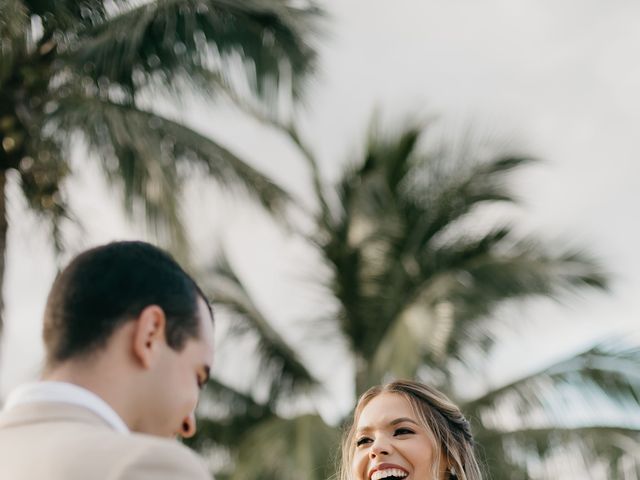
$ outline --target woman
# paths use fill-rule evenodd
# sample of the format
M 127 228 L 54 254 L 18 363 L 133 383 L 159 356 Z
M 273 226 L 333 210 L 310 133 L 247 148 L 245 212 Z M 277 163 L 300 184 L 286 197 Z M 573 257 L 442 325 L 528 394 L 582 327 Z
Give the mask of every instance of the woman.
M 342 460 L 340 480 L 379 480 L 383 479 L 430 480 L 481 480 L 482 476 L 474 454 L 474 444 L 469 424 L 458 408 L 442 393 L 426 385 L 411 381 L 400 380 L 385 385 L 371 388 L 361 396 L 355 410 L 353 423 L 346 435 L 342 447 Z

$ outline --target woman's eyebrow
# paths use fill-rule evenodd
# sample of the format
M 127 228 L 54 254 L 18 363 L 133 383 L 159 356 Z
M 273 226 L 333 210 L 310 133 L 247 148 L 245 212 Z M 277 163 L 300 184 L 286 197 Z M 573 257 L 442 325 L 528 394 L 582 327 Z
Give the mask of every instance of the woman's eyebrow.
M 388 425 L 394 426 L 398 424 L 407 422 L 419 426 L 418 421 L 417 423 L 414 419 L 407 417 L 399 417 L 389 422 Z M 355 433 L 360 434 L 364 432 L 369 431 L 373 428 L 365 425 L 357 429 Z
M 388 424 L 392 425 L 396 425 L 400 423 L 408 422 L 413 424 L 418 425 L 418 423 L 414 420 L 412 418 L 406 417 L 401 417 L 396 419 L 395 419 Z

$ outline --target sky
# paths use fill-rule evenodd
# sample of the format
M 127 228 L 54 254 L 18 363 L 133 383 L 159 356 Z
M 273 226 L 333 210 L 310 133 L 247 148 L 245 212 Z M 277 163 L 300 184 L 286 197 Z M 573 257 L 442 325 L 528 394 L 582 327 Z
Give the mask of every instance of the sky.
M 539 304 L 522 312 L 527 321 L 521 332 L 504 333 L 508 340 L 496 353 L 487 380 L 497 384 L 612 335 L 638 335 L 640 324 L 640 224 L 637 211 L 640 204 L 640 63 L 640 4 L 634 1 L 564 0 L 410 0 L 378 1 L 349 0 L 322 3 L 329 12 L 319 74 L 308 91 L 306 110 L 300 116 L 302 134 L 321 159 L 324 176 L 330 183 L 361 146 L 374 110 L 390 126 L 412 115 L 436 117 L 438 126 L 455 136 L 470 126 L 473 131 L 499 138 L 542 161 L 514 178 L 513 186 L 523 204 L 518 214 L 520 229 L 571 245 L 583 246 L 599 258 L 613 275 L 612 294 L 586 293 L 561 305 Z M 206 264 L 220 239 L 260 305 L 272 317 L 285 336 L 300 346 L 306 335 L 295 323 L 324 308 L 322 292 L 312 286 L 317 275 L 318 261 L 304 243 L 276 228 L 255 209 L 245 208 L 198 183 L 192 187 L 185 204 L 197 259 Z M 14 181 L 8 196 L 10 229 L 5 287 L 6 325 L 0 376 L 0 399 L 16 384 L 37 376 L 43 354 L 39 338 L 43 306 L 57 267 L 47 240 L 36 219 L 26 213 Z M 281 137 L 228 108 L 208 106 L 198 102 L 178 114 L 196 130 L 215 136 L 305 200 L 310 187 L 302 162 Z M 71 234 L 70 254 L 107 240 L 145 236 L 140 226 L 128 224 L 93 167 L 82 166 L 69 184 L 72 206 L 82 220 L 84 231 Z M 350 365 L 341 354 L 323 362 L 313 361 L 313 352 L 304 352 L 312 359 L 314 371 L 329 384 L 329 394 L 317 407 L 329 418 L 351 406 Z M 223 364 L 218 368 L 222 377 L 236 371 Z

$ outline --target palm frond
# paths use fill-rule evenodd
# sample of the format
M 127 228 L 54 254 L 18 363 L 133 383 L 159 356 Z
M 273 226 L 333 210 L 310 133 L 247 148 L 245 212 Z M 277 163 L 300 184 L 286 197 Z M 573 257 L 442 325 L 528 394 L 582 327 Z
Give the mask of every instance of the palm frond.
M 461 356 L 465 347 L 471 345 L 488 349 L 493 343 L 492 328 L 484 323 L 493 321 L 488 316 L 499 305 L 508 300 L 521 300 L 535 297 L 555 299 L 559 301 L 586 288 L 607 291 L 608 287 L 607 275 L 600 263 L 591 256 L 579 250 L 567 250 L 557 253 L 549 252 L 546 246 L 531 239 L 513 240 L 508 228 L 499 228 L 483 235 L 477 240 L 471 240 L 462 236 L 450 244 L 445 245 L 428 254 L 428 258 L 420 260 L 421 268 L 426 272 L 435 273 L 434 278 L 439 280 L 439 284 L 430 279 L 420 289 L 440 289 L 430 295 L 451 304 L 454 321 L 448 340 L 447 351 L 449 356 L 457 358 Z
M 336 187 L 337 196 L 340 200 L 339 213 L 336 217 L 343 223 L 348 223 L 354 213 L 378 219 L 380 214 L 386 214 L 394 206 L 387 204 L 389 200 L 396 200 L 395 194 L 406 180 L 411 170 L 417 146 L 423 132 L 422 126 L 410 124 L 398 133 L 391 135 L 384 135 L 379 132 L 380 128 L 376 123 L 372 122 L 369 135 L 369 139 L 362 161 L 349 163 Z
M 51 236 L 56 253 L 61 253 L 64 249 L 63 237 L 61 231 L 61 224 L 63 220 L 72 218 L 63 188 L 64 181 L 70 172 L 68 163 L 65 158 L 65 154 L 58 142 L 48 138 L 35 138 L 28 142 L 25 150 L 26 154 L 21 161 L 19 167 L 20 186 L 30 209 L 36 213 L 50 225 Z
M 514 480 L 530 480 L 526 463 L 521 459 L 522 455 L 518 455 L 519 451 L 514 452 L 510 443 L 500 441 L 500 437 L 492 432 L 481 427 L 474 429 L 475 452 L 478 460 L 483 469 L 484 478 L 499 480 L 503 479 Z
M 30 21 L 27 8 L 21 0 L 5 0 L 0 5 L 0 86 L 3 86 L 2 90 L 4 90 L 4 83 L 12 74 L 15 63 L 25 56 L 27 51 L 28 32 L 30 27 L 29 23 Z
M 221 305 L 233 313 L 238 324 L 234 326 L 237 331 L 250 332 L 257 338 L 260 363 L 259 369 L 261 381 L 268 381 L 271 401 L 295 392 L 303 391 L 316 385 L 317 381 L 300 359 L 298 355 L 272 326 L 257 306 L 253 302 L 250 295 L 224 255 L 220 255 L 213 268 L 203 274 L 205 287 L 215 304 Z
M 297 480 L 301 479 L 316 480 L 325 480 L 331 476 L 335 467 L 335 454 L 340 434 L 339 430 L 325 424 L 320 416 L 308 414 L 289 419 L 276 418 L 262 423 L 250 433 L 240 447 L 235 464 L 236 466 L 231 480 Z
M 450 159 L 432 158 L 426 154 L 417 164 L 413 171 L 413 178 L 401 200 L 399 213 L 406 226 L 407 231 L 411 232 L 409 246 L 419 251 L 448 235 L 450 231 L 456 229 L 457 223 L 479 206 L 494 202 L 505 202 L 512 203 L 516 200 L 507 187 L 505 176 L 514 170 L 532 162 L 531 158 L 519 156 L 499 156 L 493 160 L 484 161 L 455 158 Z
M 429 323 L 420 321 L 418 324 L 412 316 L 412 312 L 408 311 L 396 321 L 382 339 L 367 369 L 368 387 L 384 382 L 386 376 L 390 375 L 396 378 L 413 378 L 417 376 L 418 368 L 423 364 L 424 350 L 424 331 L 416 331 L 416 328 L 429 330 Z
M 520 479 L 537 478 L 556 478 L 567 475 L 590 474 L 589 478 L 602 478 L 619 479 L 636 478 L 640 472 L 640 463 L 638 453 L 640 446 L 640 429 L 621 426 L 603 426 L 561 427 L 555 426 L 547 428 L 528 428 L 514 431 L 486 432 L 478 438 L 479 444 L 489 447 L 484 449 L 492 472 L 521 469 L 520 474 L 504 478 Z
M 81 131 L 92 150 L 103 158 L 103 166 L 106 174 L 113 183 L 122 185 L 125 203 L 129 212 L 142 211 L 156 228 L 165 227 L 176 245 L 182 245 L 184 241 L 176 192 L 192 172 L 203 170 L 225 188 L 241 187 L 252 195 L 267 209 L 275 212 L 280 211 L 287 198 L 287 194 L 255 169 L 249 166 L 231 152 L 214 141 L 174 121 L 153 113 L 144 111 L 130 105 L 125 105 L 95 98 L 78 96 L 63 99 L 52 118 L 60 132 L 71 130 Z
M 300 95 L 304 84 L 303 77 L 314 70 L 316 55 L 308 37 L 312 29 L 312 23 L 319 14 L 319 10 L 313 7 L 301 8 L 290 6 L 288 2 L 278 0 L 233 2 L 222 0 L 174 0 L 144 3 L 134 8 L 122 8 L 105 22 L 82 32 L 80 47 L 69 54 L 68 59 L 80 65 L 92 64 L 94 78 L 104 77 L 128 88 L 136 88 L 136 75 L 143 72 L 147 75 L 160 74 L 168 83 L 182 73 L 190 74 L 192 67 L 205 67 L 221 73 L 228 72 L 243 73 L 248 87 L 265 98 L 275 96 L 275 91 L 282 86 L 283 80 L 291 82 L 293 95 Z
M 347 291 L 346 283 L 351 282 L 351 296 L 339 295 L 348 314 L 341 317 L 353 324 L 344 326 L 346 333 L 363 330 L 361 323 L 366 323 L 367 314 L 373 311 L 378 321 L 373 329 L 368 324 L 367 332 L 356 346 L 368 358 L 374 355 L 378 345 L 399 315 L 420 297 L 431 297 L 428 310 L 447 300 L 442 289 L 451 281 L 446 278 L 456 273 L 456 262 L 473 253 L 467 244 L 467 253 L 456 247 L 446 251 L 448 232 L 478 205 L 488 202 L 514 201 L 505 185 L 504 176 L 532 160 L 521 156 L 500 156 L 493 160 L 479 161 L 473 159 L 429 157 L 418 150 L 422 126 L 409 125 L 406 129 L 391 138 L 373 134 L 361 165 L 348 168 L 337 188 L 342 207 L 329 243 L 322 248 L 334 267 L 335 277 L 334 287 L 341 293 Z M 472 246 L 477 250 L 489 251 L 504 233 L 493 231 L 491 242 L 488 237 Z M 345 266 L 351 270 L 351 276 L 343 276 Z
M 24 3 L 28 6 L 30 14 L 39 16 L 42 21 L 44 31 L 50 33 L 54 31 L 65 34 L 76 33 L 89 26 L 103 22 L 106 19 L 107 13 L 104 0 L 25 0 Z
M 411 169 L 413 157 L 421 137 L 424 133 L 424 126 L 416 123 L 411 123 L 394 134 L 384 135 L 380 132 L 381 127 L 374 122 L 370 128 L 369 137 L 364 160 L 354 173 L 358 177 L 365 179 L 372 176 L 377 176 L 380 181 L 385 184 L 389 190 L 396 191 L 401 184 L 405 180 Z
M 421 135 L 421 128 L 412 124 L 396 136 L 378 135 L 378 128 L 373 122 L 364 161 L 350 164 L 335 189 L 339 202 L 331 216 L 325 215 L 326 240 L 320 239 L 320 248 L 332 268 L 334 277 L 329 287 L 340 303 L 343 312 L 339 316 L 340 324 L 354 351 L 360 353 L 366 358 L 371 358 L 382 334 L 388 325 L 388 312 L 384 300 L 393 297 L 393 292 L 383 293 L 379 280 L 386 267 L 389 252 L 384 237 L 381 243 L 376 241 L 385 235 L 394 237 L 397 230 L 394 206 L 394 195 L 410 170 L 412 157 Z M 385 288 L 403 288 L 398 283 L 386 284 Z M 372 324 L 370 318 L 376 318 L 379 322 Z
M 191 446 L 200 450 L 205 450 L 212 447 L 220 447 L 231 448 L 238 445 L 244 440 L 246 433 L 260 423 L 276 415 L 268 405 L 259 403 L 248 394 L 239 391 L 215 378 L 211 378 L 203 392 L 198 411 L 197 431 L 195 436 L 186 442 Z
M 607 274 L 597 261 L 577 249 L 551 249 L 548 243 L 515 237 L 511 225 L 469 228 L 480 205 L 517 202 L 508 187 L 506 176 L 533 161 L 527 156 L 503 155 L 487 160 L 473 157 L 476 152 L 421 154 L 421 129 L 412 124 L 404 132 L 387 138 L 374 135 L 362 161 L 351 165 L 335 189 L 339 204 L 332 207 L 331 214 L 314 216 L 318 234 L 313 240 L 333 274 L 327 287 L 340 305 L 336 319 L 354 358 L 356 395 L 368 386 L 386 380 L 388 376 L 429 376 L 435 385 L 447 385 L 458 367 L 465 368 L 466 352 L 480 340 L 484 359 L 497 328 L 491 314 L 502 302 L 538 296 L 559 299 L 589 287 L 607 291 Z M 600 345 L 460 404 L 475 427 L 481 457 L 486 459 L 490 477 L 517 480 L 555 477 L 544 470 L 555 461 L 554 451 L 581 461 L 610 462 L 608 479 L 626 472 L 627 478 L 636 478 L 636 462 L 631 456 L 638 446 L 637 430 L 608 427 L 599 406 L 606 405 L 617 412 L 637 412 L 640 402 L 639 349 Z M 305 447 L 289 420 L 273 417 L 248 434 L 234 465 L 237 479 L 313 478 L 312 474 L 298 466 L 313 464 L 307 460 L 316 447 Z M 224 292 L 225 305 L 236 314 L 255 317 L 253 323 L 265 322 L 233 273 L 226 272 L 231 289 Z M 581 415 L 603 423 L 593 431 L 581 424 Z M 597 443 L 598 428 L 608 441 Z M 527 443 L 526 431 L 539 439 Z M 616 449 L 606 449 L 607 442 L 616 445 Z
M 414 339 L 423 346 L 424 358 L 431 362 L 462 357 L 466 347 L 481 348 L 486 351 L 494 341 L 489 315 L 499 305 L 508 300 L 541 297 L 561 299 L 568 293 L 581 291 L 586 287 L 607 290 L 607 275 L 597 261 L 580 251 L 569 251 L 553 254 L 545 251 L 545 246 L 529 239 L 514 241 L 508 227 L 497 227 L 482 235 L 461 235 L 446 244 L 427 245 L 418 255 L 410 254 L 398 247 L 377 248 L 371 256 L 377 258 L 379 268 L 371 275 L 361 275 L 358 279 L 361 285 L 373 284 L 374 302 L 384 302 L 389 310 L 378 309 L 384 316 L 375 331 L 370 329 L 369 344 L 377 345 L 397 322 L 404 321 L 404 316 L 410 313 L 415 333 L 422 335 Z M 362 254 L 363 264 L 368 258 Z
M 29 13 L 28 8 L 24 1 L 20 0 L 5 0 L 0 6 L 0 38 L 5 42 L 20 37 L 24 36 L 27 29 Z
M 451 251 L 438 251 L 445 263 L 452 268 L 467 273 L 471 282 L 493 297 L 499 292 L 506 298 L 521 295 L 528 292 L 532 295 L 544 295 L 556 299 L 563 293 L 576 291 L 588 287 L 605 290 L 608 286 L 607 276 L 601 264 L 591 256 L 577 249 L 557 253 L 549 252 L 547 247 L 540 242 L 529 238 L 514 241 L 506 236 L 507 231 L 501 228 L 496 236 L 493 231 L 484 236 L 477 242 L 467 243 L 460 248 L 460 243 L 454 243 Z
M 594 346 L 581 353 L 569 357 L 543 369 L 526 375 L 498 388 L 491 389 L 481 396 L 470 401 L 464 405 L 464 409 L 473 416 L 479 416 L 483 414 L 497 413 L 499 424 L 500 408 L 506 408 L 514 412 L 521 418 L 544 415 L 547 421 L 557 422 L 561 416 L 565 421 L 570 421 L 570 415 L 578 412 L 582 415 L 591 414 L 597 418 L 604 403 L 608 403 L 622 409 L 640 409 L 640 348 L 627 346 L 611 342 L 606 342 Z M 573 403 L 575 408 L 569 406 L 560 411 L 563 396 L 568 403 Z
M 218 415 L 225 416 L 229 415 L 233 416 L 248 415 L 261 417 L 273 414 L 269 406 L 258 402 L 249 393 L 243 393 L 214 377 L 208 381 L 203 393 L 204 396 L 209 403 L 213 402 L 215 406 L 211 411 Z
M 71 131 L 79 131 L 92 152 L 102 160 L 101 165 L 110 182 L 121 187 L 126 212 L 135 218 L 144 217 L 162 239 L 167 239 L 178 249 L 185 248 L 186 239 L 180 217 L 179 200 L 176 196 L 185 177 L 178 169 L 178 162 L 174 162 L 173 158 L 186 150 L 185 139 L 175 139 L 171 134 L 172 127 L 187 129 L 155 115 L 139 110 L 132 106 L 86 97 L 69 97 L 62 100 L 52 118 L 59 134 L 64 135 Z

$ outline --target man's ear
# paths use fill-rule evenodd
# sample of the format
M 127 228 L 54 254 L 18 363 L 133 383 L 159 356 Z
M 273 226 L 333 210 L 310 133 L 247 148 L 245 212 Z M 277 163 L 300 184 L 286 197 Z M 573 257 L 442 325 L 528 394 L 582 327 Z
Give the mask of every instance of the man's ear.
M 133 354 L 140 362 L 144 368 L 149 368 L 153 365 L 157 353 L 166 342 L 166 319 L 164 311 L 158 305 L 151 305 L 144 308 L 136 320 L 133 339 Z

